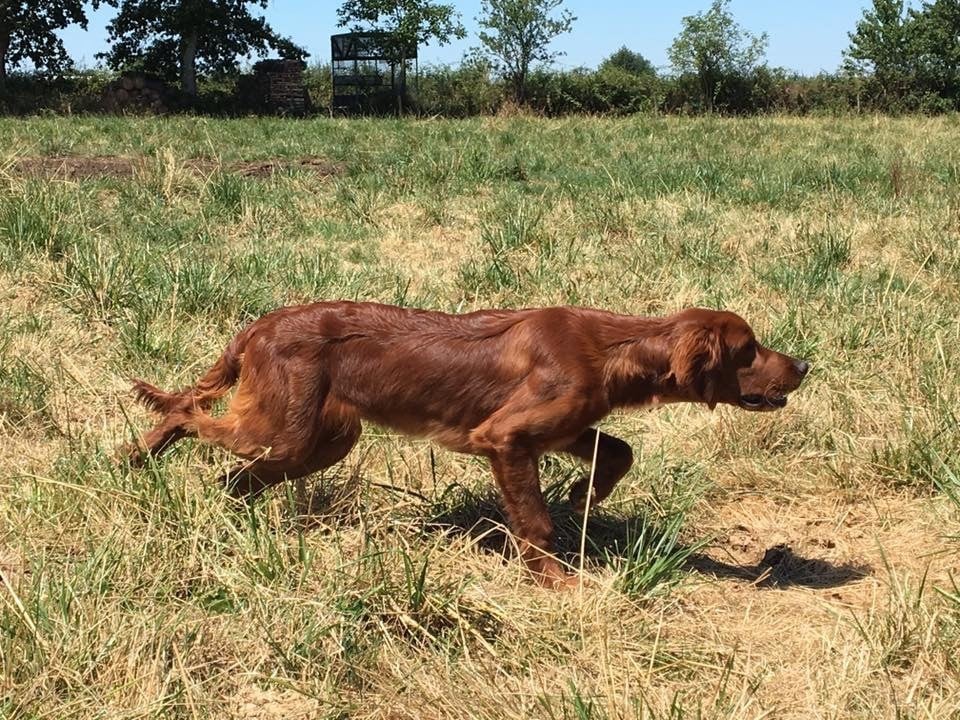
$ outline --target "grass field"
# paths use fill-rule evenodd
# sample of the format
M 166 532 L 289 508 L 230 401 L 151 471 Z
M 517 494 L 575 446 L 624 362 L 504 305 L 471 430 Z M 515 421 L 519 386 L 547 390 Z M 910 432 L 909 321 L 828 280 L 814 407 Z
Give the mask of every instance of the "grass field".
M 14 718 L 591 718 L 960 718 L 960 117 L 932 119 L 483 119 L 455 122 L 48 118 L 0 120 L 0 596 L 0 716 Z M 766 344 L 811 360 L 815 369 L 784 411 L 766 414 L 682 406 L 610 418 L 601 426 L 634 445 L 636 465 L 610 500 L 591 513 L 585 557 L 579 557 L 580 523 L 562 503 L 580 468 L 565 458 L 546 460 L 541 474 L 558 521 L 563 557 L 588 580 L 580 592 L 554 593 L 533 587 L 512 552 L 485 463 L 369 426 L 353 455 L 326 474 L 276 491 L 250 509 L 237 508 L 211 481 L 231 460 L 189 441 L 146 470 L 132 471 L 113 459 L 114 449 L 150 422 L 127 393 L 133 374 L 170 388 L 194 381 L 243 323 L 282 303 L 352 297 L 447 310 L 571 303 L 641 314 L 661 314 L 698 303 L 744 314 Z

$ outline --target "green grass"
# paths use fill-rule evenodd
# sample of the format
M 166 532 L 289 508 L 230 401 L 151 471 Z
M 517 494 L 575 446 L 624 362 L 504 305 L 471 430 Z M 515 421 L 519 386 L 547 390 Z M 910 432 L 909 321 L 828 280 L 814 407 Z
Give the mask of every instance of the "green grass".
M 950 717 L 960 713 L 960 642 L 956 560 L 960 535 L 960 144 L 960 118 L 650 118 L 488 118 L 459 121 L 70 118 L 0 119 L 0 590 L 0 717 L 99 717 L 549 718 Z M 344 464 L 240 510 L 210 481 L 231 461 L 223 453 L 188 442 L 136 473 L 114 459 L 115 448 L 150 421 L 126 393 L 130 375 L 172 387 L 194 381 L 242 324 L 281 304 L 327 298 L 366 299 L 447 310 L 574 303 L 639 314 L 667 313 L 693 304 L 729 308 L 747 317 L 765 343 L 810 360 L 814 371 L 784 411 L 764 415 L 678 406 L 607 419 L 602 428 L 631 442 L 636 464 L 612 497 L 590 513 L 582 590 L 556 595 L 533 587 L 517 562 L 485 463 L 370 427 Z M 561 560 L 579 569 L 581 520 L 565 508 L 566 492 L 583 470 L 567 458 L 549 458 L 542 466 L 543 485 L 557 522 Z M 106 156 L 137 159 L 132 176 L 27 177 L 20 168 L 36 156 Z M 325 176 L 295 164 L 266 177 L 239 174 L 231 163 L 305 157 L 339 163 L 340 172 Z

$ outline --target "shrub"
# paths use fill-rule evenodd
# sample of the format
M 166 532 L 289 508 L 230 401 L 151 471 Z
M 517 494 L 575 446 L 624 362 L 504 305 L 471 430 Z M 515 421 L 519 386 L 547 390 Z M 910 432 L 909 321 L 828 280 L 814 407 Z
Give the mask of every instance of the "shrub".
M 564 72 L 540 70 L 531 74 L 528 89 L 528 101 L 533 108 L 548 115 L 560 115 L 572 113 L 587 113 L 623 115 L 656 109 L 660 101 L 660 82 L 656 77 L 649 75 L 636 75 L 615 66 L 608 65 L 597 71 L 580 68 Z
M 112 74 L 98 70 L 86 70 L 60 76 L 50 76 L 37 73 L 13 73 L 7 79 L 0 97 L 0 113 L 12 115 L 25 115 L 36 114 L 44 111 L 64 115 L 94 111 L 100 108 L 103 89 L 112 78 Z
M 428 115 L 441 115 L 449 117 L 464 117 L 482 114 L 493 114 L 499 109 L 504 97 L 504 87 L 492 78 L 489 65 L 481 61 L 467 60 L 458 67 L 447 65 L 427 66 L 421 70 L 418 89 L 414 92 L 413 105 L 418 113 Z

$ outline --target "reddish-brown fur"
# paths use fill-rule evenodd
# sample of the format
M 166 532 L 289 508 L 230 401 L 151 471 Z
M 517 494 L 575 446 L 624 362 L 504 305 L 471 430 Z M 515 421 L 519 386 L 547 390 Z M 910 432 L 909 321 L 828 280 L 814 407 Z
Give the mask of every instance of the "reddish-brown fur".
M 282 479 L 302 477 L 344 459 L 359 437 L 363 419 L 409 434 L 430 437 L 448 449 L 488 457 L 523 556 L 537 580 L 551 586 L 570 582 L 551 553 L 553 526 L 538 483 L 538 459 L 545 452 L 564 452 L 591 463 L 597 434 L 592 426 L 614 409 L 676 402 L 725 403 L 755 410 L 780 408 L 805 375 L 809 365 L 759 345 L 747 323 L 733 313 L 693 308 L 665 318 L 625 316 L 598 310 L 569 307 L 517 310 L 488 310 L 456 315 L 369 303 L 326 302 L 280 309 L 257 320 L 237 335 L 214 366 L 193 387 L 171 394 L 137 379 L 134 388 L 139 399 L 163 418 L 129 453 L 134 464 L 158 454 L 183 437 L 197 437 L 230 450 L 245 460 L 222 478 L 227 487 L 237 496 L 253 496 Z M 632 464 L 631 448 L 622 440 L 600 432 L 592 502 L 604 500 Z M 227 413 L 217 418 L 208 413 L 211 404 L 240 381 Z M 586 476 L 571 491 L 571 503 L 582 511 L 589 485 Z

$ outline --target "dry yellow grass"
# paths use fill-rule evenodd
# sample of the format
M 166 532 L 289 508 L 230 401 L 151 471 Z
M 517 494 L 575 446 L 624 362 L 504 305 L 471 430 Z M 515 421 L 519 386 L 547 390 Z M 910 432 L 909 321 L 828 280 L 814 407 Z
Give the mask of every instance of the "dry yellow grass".
M 32 155 L 143 155 L 146 171 L 129 178 L 27 178 L 13 172 L 13 149 L 0 159 L 0 489 L 0 715 L 7 717 L 466 718 L 947 718 L 960 716 L 960 554 L 960 432 L 960 201 L 956 118 L 542 120 L 514 117 L 461 122 L 333 122 L 53 119 L 0 122 L 2 145 Z M 511 554 L 485 464 L 371 427 L 344 465 L 275 493 L 250 510 L 236 508 L 209 482 L 230 459 L 187 442 L 157 465 L 133 473 L 112 458 L 114 447 L 150 420 L 126 395 L 127 377 L 137 373 L 169 387 L 194 380 L 240 323 L 278 304 L 315 297 L 365 298 L 447 309 L 568 302 L 656 314 L 695 304 L 729 307 L 746 316 L 769 343 L 812 359 L 816 370 L 784 411 L 763 416 L 685 406 L 610 418 L 603 428 L 632 442 L 638 462 L 613 498 L 593 514 L 583 590 L 559 595 L 533 587 Z M 680 545 L 661 547 L 650 562 L 668 561 L 687 544 L 707 543 L 648 587 L 629 584 L 628 530 L 681 526 Z M 249 163 L 277 156 L 327 157 L 344 164 L 332 177 L 293 169 L 262 177 L 193 173 L 191 159 Z M 580 529 L 560 500 L 578 468 L 562 459 L 542 469 L 557 511 L 564 559 L 577 566 Z

